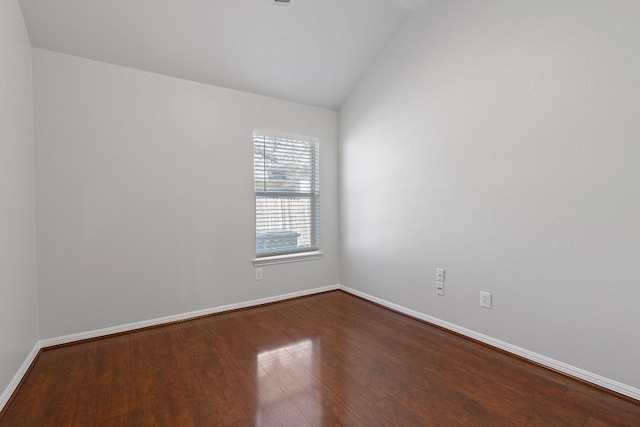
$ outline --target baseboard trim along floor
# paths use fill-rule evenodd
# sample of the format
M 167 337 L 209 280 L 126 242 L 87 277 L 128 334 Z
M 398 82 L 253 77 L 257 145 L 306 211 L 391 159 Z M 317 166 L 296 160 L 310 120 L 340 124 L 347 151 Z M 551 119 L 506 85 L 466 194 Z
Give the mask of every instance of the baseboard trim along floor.
M 640 401 L 640 389 L 635 388 L 550 358 L 477 332 L 382 299 L 342 285 L 333 285 L 238 303 L 132 323 L 53 338 L 39 340 L 29 354 L 9 385 L 0 396 L 0 412 L 4 408 L 41 349 L 91 339 L 152 327 L 228 311 L 252 307 L 335 290 L 341 290 L 406 315 L 435 325 L 523 358 L 556 371 L 634 399 Z
M 221 306 L 153 319 L 144 321 L 137 322 L 80 333 L 67 335 L 60 337 L 45 339 L 40 341 L 41 347 L 44 348 L 90 339 L 156 326 L 229 311 L 257 306 L 286 300 L 340 289 L 340 285 L 334 285 L 325 287 L 317 288 L 249 301 Z
M 40 342 L 36 342 L 35 346 L 33 348 L 30 352 L 13 378 L 0 397 L 0 412 L 1 412 L 24 377 L 28 371 L 30 367 L 36 358 L 41 348 Z
M 414 318 L 424 321 L 483 343 L 515 355 L 564 374 L 612 391 L 631 398 L 640 401 L 640 389 L 635 388 L 627 385 L 550 358 L 494 338 L 457 325 L 419 312 L 345 286 L 340 286 L 341 290 Z
M 12 380 L 0 397 L 0 412 L 4 408 L 41 349 L 91 339 L 147 328 L 214 314 L 272 303 L 340 289 L 341 285 L 333 285 L 285 294 L 238 303 L 221 306 L 153 319 L 73 334 L 40 340 L 36 342 L 33 348 Z

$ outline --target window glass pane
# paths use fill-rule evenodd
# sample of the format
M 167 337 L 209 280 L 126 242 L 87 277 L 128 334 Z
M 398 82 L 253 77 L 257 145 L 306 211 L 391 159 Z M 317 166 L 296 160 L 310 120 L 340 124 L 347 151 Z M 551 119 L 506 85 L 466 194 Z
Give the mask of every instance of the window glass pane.
M 263 256 L 319 250 L 319 232 L 318 221 L 319 199 L 318 158 L 318 142 L 256 134 L 254 138 L 254 184 L 256 203 L 256 256 Z

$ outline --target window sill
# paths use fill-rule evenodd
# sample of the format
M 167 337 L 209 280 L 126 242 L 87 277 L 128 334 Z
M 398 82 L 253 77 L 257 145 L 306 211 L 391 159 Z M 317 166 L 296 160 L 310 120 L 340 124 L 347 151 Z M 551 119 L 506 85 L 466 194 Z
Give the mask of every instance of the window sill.
M 323 258 L 323 253 L 319 251 L 315 251 L 313 252 L 309 252 L 292 254 L 271 256 L 267 257 L 256 258 L 253 260 L 253 264 L 255 267 L 267 265 L 288 263 L 319 259 Z

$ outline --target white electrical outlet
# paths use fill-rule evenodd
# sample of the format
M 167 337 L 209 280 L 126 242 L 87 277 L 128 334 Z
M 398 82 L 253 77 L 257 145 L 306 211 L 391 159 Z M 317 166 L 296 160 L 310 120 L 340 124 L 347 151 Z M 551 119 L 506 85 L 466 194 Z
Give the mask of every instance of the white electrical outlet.
M 486 308 L 491 309 L 492 305 L 492 294 L 488 292 L 481 291 L 480 294 L 480 306 Z
M 263 275 L 262 268 L 258 268 L 256 269 L 255 270 L 255 280 L 258 281 L 263 279 Z
M 442 296 L 444 296 L 444 285 L 445 273 L 445 269 L 441 268 L 437 268 L 436 271 L 436 294 Z

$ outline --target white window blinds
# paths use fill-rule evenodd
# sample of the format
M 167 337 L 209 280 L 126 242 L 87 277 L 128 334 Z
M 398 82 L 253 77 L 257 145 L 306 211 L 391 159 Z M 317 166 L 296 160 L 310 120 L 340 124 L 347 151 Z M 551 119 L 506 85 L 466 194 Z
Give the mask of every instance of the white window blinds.
M 319 142 L 315 141 L 275 136 L 255 132 L 254 137 L 254 183 L 256 210 L 256 257 L 261 257 L 315 251 L 319 250 Z

